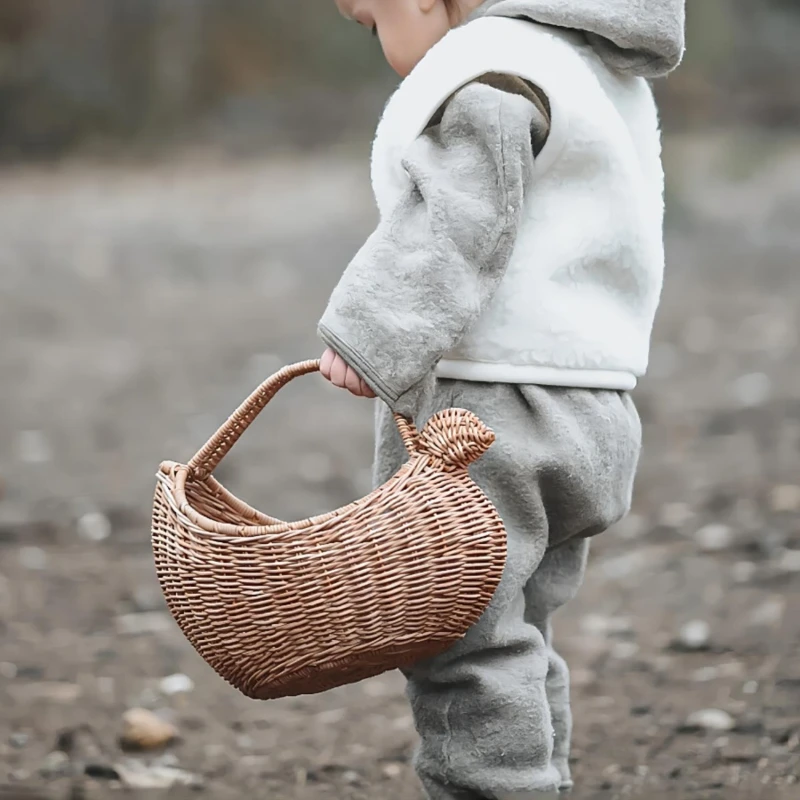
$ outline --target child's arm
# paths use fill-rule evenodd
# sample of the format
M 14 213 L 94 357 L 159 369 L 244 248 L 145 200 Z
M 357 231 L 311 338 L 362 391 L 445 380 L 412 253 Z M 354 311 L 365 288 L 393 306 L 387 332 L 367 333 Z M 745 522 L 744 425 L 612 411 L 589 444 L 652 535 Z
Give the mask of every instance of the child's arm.
M 466 86 L 451 98 L 439 121 L 427 129 L 409 149 L 404 164 L 414 183 L 390 216 L 384 219 L 349 265 L 333 293 L 318 330 L 326 345 L 341 357 L 342 364 L 327 355 L 324 372 L 336 384 L 362 395 L 365 385 L 397 411 L 413 414 L 419 388 L 443 355 L 454 347 L 486 306 L 505 271 L 514 246 L 524 197 L 531 179 L 534 156 L 550 128 L 545 107 L 527 97 L 498 88 L 499 77 L 490 84 L 478 82 Z M 351 367 L 350 385 L 342 365 Z M 364 386 L 354 381 L 360 375 Z

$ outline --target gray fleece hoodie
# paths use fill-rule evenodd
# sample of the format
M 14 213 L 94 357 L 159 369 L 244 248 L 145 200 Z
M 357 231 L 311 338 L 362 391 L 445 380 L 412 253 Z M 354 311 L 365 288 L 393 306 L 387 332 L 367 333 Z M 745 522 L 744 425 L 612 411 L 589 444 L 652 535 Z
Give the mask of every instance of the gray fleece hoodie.
M 618 71 L 648 78 L 663 76 L 679 65 L 684 50 L 685 0 L 486 0 L 472 16 L 499 16 L 529 19 L 542 24 L 582 31 L 594 48 L 609 66 Z
M 532 167 L 549 134 L 548 102 L 540 91 L 513 77 L 488 75 L 462 88 L 451 98 L 409 150 L 403 163 L 415 184 L 371 236 L 346 269 L 320 322 L 319 333 L 324 343 L 339 353 L 392 409 L 414 417 L 438 361 L 457 344 L 489 304 L 511 258 L 526 196 L 536 190 Z M 664 75 L 679 63 L 684 49 L 684 0 L 486 0 L 467 21 L 483 16 L 515 17 L 582 32 L 611 69 L 645 77 Z

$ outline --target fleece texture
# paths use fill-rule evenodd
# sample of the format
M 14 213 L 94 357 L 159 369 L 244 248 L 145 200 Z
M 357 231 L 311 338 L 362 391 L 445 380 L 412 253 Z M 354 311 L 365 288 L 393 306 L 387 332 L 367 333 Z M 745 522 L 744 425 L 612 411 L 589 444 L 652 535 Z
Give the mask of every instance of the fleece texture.
M 486 0 L 471 17 L 496 16 L 526 19 L 543 24 L 582 32 L 588 41 L 609 67 L 621 73 L 649 78 L 662 77 L 679 65 L 683 55 L 685 44 L 685 0 Z
M 505 575 L 489 609 L 475 627 L 450 651 L 408 671 L 408 692 L 421 742 L 415 765 L 431 800 L 479 800 L 483 798 L 539 798 L 541 792 L 570 788 L 569 758 L 571 727 L 568 668 L 553 646 L 552 615 L 578 592 L 584 573 L 589 539 L 618 520 L 628 511 L 641 440 L 640 421 L 629 395 L 617 392 L 483 384 L 440 380 L 430 384 L 420 399 L 419 425 L 439 410 L 453 406 L 471 409 L 494 429 L 498 441 L 471 469 L 474 478 L 497 507 L 508 531 L 509 550 Z M 382 405 L 377 418 L 376 484 L 382 484 L 407 458 L 390 411 Z
M 525 194 L 532 187 L 534 154 L 544 146 L 549 133 L 549 118 L 542 104 L 532 102 L 522 81 L 500 88 L 491 76 L 466 86 L 453 97 L 427 131 L 410 145 L 404 161 L 411 181 L 391 213 L 386 215 L 342 275 L 319 325 L 320 338 L 352 365 L 391 408 L 413 417 L 418 398 L 442 354 L 455 347 L 489 303 L 505 273 L 515 244 Z
M 492 71 L 516 75 L 541 89 L 549 102 L 552 124 L 547 142 L 533 164 L 533 190 L 525 193 L 521 208 L 495 188 L 500 220 L 516 217 L 514 246 L 508 266 L 490 302 L 436 366 L 440 377 L 464 380 L 631 390 L 647 369 L 653 324 L 660 298 L 664 268 L 663 223 L 663 174 L 658 116 L 650 87 L 643 78 L 623 76 L 609 69 L 580 35 L 522 20 L 484 16 L 454 30 L 432 48 L 387 104 L 374 142 L 372 165 L 373 188 L 383 218 L 389 217 L 418 182 L 406 159 L 435 110 L 476 74 Z M 456 189 L 465 186 L 474 168 L 466 159 L 449 170 Z M 449 208 L 453 219 L 475 196 L 460 192 Z M 428 287 L 430 295 L 441 294 L 435 282 Z M 495 158 L 513 158 L 515 154 L 501 151 Z M 503 148 L 503 137 L 493 139 Z

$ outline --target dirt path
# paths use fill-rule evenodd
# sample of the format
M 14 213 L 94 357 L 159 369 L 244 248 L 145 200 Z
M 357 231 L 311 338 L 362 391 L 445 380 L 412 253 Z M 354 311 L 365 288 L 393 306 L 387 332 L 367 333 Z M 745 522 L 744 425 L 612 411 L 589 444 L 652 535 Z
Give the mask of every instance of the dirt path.
M 312 328 L 339 270 L 367 232 L 373 218 L 363 166 L 319 160 L 293 164 L 183 165 L 140 171 L 70 167 L 57 173 L 9 172 L 0 181 L 0 749 L 0 797 L 102 798 L 118 786 L 123 755 L 115 744 L 123 711 L 141 705 L 174 720 L 183 737 L 158 763 L 202 777 L 209 798 L 416 800 L 419 795 L 408 764 L 414 737 L 399 678 L 390 676 L 315 698 L 261 705 L 242 700 L 207 671 L 164 614 L 149 561 L 147 519 L 153 472 L 162 457 L 185 458 L 261 377 L 285 362 L 317 354 Z M 800 147 L 773 143 L 772 156 L 725 174 L 736 147 L 713 142 L 673 142 L 667 152 L 673 178 L 669 279 L 654 348 L 652 374 L 637 393 L 646 429 L 646 446 L 633 516 L 597 541 L 585 590 L 558 621 L 558 639 L 573 668 L 577 797 L 797 798 L 800 794 L 800 374 L 797 368 L 800 297 Z M 238 493 L 278 516 L 300 517 L 345 503 L 368 487 L 371 432 L 369 408 L 307 380 L 290 389 L 233 454 L 221 477 Z M 178 672 L 192 679 L 192 693 L 165 695 L 160 680 Z M 674 645 L 686 623 L 697 650 Z

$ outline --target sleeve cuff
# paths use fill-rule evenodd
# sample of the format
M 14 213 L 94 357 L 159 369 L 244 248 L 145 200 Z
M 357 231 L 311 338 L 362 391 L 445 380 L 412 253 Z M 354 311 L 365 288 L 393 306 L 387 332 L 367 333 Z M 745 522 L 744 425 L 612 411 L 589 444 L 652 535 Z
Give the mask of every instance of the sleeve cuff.
M 320 324 L 318 329 L 320 338 L 326 346 L 330 347 L 346 361 L 364 380 L 381 400 L 391 407 L 395 407 L 401 395 L 385 382 L 375 367 L 355 349 L 348 344 L 340 337 L 323 324 Z

